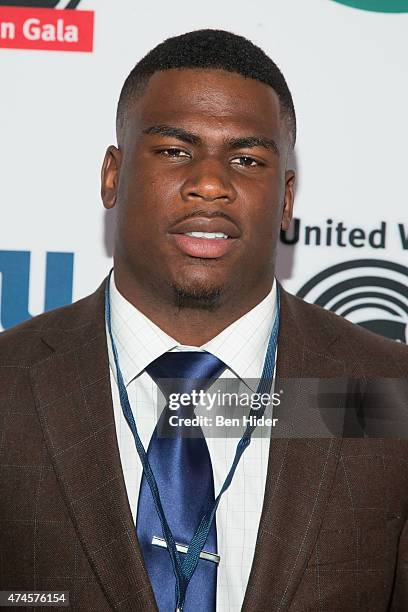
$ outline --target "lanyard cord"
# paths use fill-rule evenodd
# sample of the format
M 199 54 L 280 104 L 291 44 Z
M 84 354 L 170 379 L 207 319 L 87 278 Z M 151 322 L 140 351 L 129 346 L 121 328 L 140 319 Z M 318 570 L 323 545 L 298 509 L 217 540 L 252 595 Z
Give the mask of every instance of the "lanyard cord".
M 233 462 L 219 493 L 212 507 L 203 517 L 188 547 L 187 553 L 183 555 L 183 560 L 177 550 L 175 541 L 165 516 L 156 481 L 145 450 L 139 436 L 120 367 L 117 349 L 113 337 L 111 321 L 110 288 L 111 269 L 105 288 L 105 315 L 115 363 L 120 400 L 123 413 L 133 434 L 137 451 L 140 458 L 145 476 L 151 490 L 155 506 L 163 531 L 176 580 L 176 594 L 177 610 L 183 610 L 187 587 L 199 561 L 199 557 L 209 533 L 211 525 L 222 495 L 229 487 L 242 454 L 250 443 L 252 434 L 256 427 L 257 418 L 262 417 L 266 407 L 262 405 L 260 409 L 251 408 L 249 416 L 250 420 L 242 437 L 238 442 Z M 280 303 L 279 288 L 277 288 L 277 310 L 269 340 L 261 378 L 257 390 L 258 394 L 270 392 L 274 371 L 276 350 L 279 331 L 280 309 Z

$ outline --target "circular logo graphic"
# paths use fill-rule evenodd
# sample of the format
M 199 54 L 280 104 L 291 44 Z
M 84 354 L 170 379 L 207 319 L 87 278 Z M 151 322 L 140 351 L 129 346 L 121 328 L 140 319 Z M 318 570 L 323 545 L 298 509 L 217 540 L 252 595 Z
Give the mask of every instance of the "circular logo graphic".
M 70 9 L 74 9 L 77 7 L 81 0 L 0 0 L 0 5 L 5 6 L 25 7 L 40 8 L 47 8 Z
M 388 13 L 403 13 L 408 12 L 408 0 L 333 0 L 336 2 L 351 7 L 368 11 Z
M 330 267 L 317 274 L 301 287 L 297 294 L 298 296 L 338 314 L 359 325 L 374 332 L 397 341 L 408 343 L 408 268 L 398 263 L 374 259 L 362 259 L 342 263 Z

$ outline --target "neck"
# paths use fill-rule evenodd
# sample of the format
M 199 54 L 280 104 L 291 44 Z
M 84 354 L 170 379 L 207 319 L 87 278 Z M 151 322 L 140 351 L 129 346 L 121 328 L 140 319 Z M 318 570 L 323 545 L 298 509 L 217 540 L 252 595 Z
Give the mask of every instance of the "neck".
M 146 287 L 139 283 L 134 278 L 130 278 L 120 270 L 115 267 L 115 285 L 123 297 L 139 310 L 162 330 L 176 340 L 180 344 L 199 347 L 215 337 L 228 326 L 248 312 L 263 300 L 271 290 L 273 283 L 273 273 L 267 281 L 258 285 L 250 291 L 244 291 L 242 286 L 227 288 L 214 309 L 205 309 L 187 305 L 177 306 L 174 300 L 174 295 L 170 290 L 167 296 L 164 291 L 157 292 L 146 291 Z

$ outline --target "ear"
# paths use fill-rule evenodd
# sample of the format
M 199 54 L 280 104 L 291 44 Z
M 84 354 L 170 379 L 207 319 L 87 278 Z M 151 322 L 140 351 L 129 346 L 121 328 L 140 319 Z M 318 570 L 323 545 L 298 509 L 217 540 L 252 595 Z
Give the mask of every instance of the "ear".
M 116 203 L 119 173 L 122 159 L 122 152 L 118 148 L 111 144 L 106 151 L 101 171 L 101 195 L 104 207 L 110 209 L 114 207 Z
M 285 191 L 283 207 L 282 215 L 281 228 L 283 231 L 287 231 L 289 228 L 293 213 L 294 197 L 295 173 L 292 169 L 285 172 Z

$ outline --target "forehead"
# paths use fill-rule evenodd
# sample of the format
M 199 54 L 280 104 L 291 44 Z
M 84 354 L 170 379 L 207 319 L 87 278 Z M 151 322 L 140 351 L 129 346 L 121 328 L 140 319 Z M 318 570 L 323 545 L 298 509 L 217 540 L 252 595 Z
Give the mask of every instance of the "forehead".
M 132 107 L 130 119 L 132 123 L 141 129 L 157 123 L 181 126 L 186 128 L 193 127 L 203 130 L 213 127 L 217 129 L 243 130 L 279 138 L 282 126 L 278 96 L 271 87 L 256 80 L 223 70 L 185 69 L 173 69 L 154 73 L 150 79 L 142 95 Z

